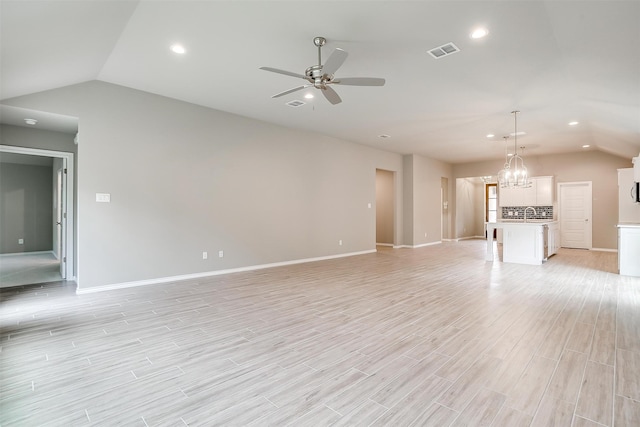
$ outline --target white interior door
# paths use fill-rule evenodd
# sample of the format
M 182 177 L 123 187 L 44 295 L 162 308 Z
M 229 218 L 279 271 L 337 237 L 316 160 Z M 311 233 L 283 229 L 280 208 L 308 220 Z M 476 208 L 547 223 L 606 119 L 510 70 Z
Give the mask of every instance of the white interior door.
M 559 214 L 561 238 L 561 246 L 569 248 L 592 249 L 592 182 L 577 182 L 575 183 L 558 183 L 559 205 Z

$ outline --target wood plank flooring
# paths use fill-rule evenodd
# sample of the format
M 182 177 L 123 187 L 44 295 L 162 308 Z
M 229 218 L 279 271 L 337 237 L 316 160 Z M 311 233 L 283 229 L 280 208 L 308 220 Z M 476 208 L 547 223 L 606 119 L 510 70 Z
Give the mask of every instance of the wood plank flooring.
M 154 426 L 214 425 L 273 426 L 640 426 L 640 279 L 616 275 L 617 254 L 563 249 L 541 267 L 484 262 L 485 241 L 471 240 L 415 249 L 379 249 L 379 253 L 181 282 L 76 296 L 72 285 L 61 283 L 0 290 L 0 426 L 68 426 L 103 425 Z

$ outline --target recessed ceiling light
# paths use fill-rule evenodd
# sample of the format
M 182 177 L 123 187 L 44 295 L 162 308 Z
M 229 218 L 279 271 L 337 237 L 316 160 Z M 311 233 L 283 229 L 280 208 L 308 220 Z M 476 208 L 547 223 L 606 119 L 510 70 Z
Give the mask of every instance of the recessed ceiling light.
M 582 148 L 588 148 L 591 146 L 588 144 L 584 144 L 586 145 L 582 145 Z
M 470 37 L 474 39 L 477 39 L 485 37 L 488 33 L 488 30 L 484 28 L 477 28 L 471 33 Z
M 577 121 L 572 121 L 568 123 L 571 126 L 575 126 L 579 124 L 579 122 Z
M 378 137 L 383 139 L 390 138 L 390 135 L 384 134 L 379 135 Z
M 304 98 L 309 99 L 315 98 L 314 97 L 314 95 L 310 93 L 307 93 L 304 97 Z
M 171 46 L 171 50 L 175 53 L 180 54 L 184 54 L 186 53 L 186 49 L 182 45 L 178 44 L 175 44 Z
M 514 132 L 510 133 L 510 136 L 522 136 L 526 135 L 526 132 L 522 131 L 520 131 L 516 133 Z
M 24 121 L 26 124 L 31 125 L 35 125 L 37 124 L 38 120 L 31 118 L 25 118 Z
M 496 136 L 493 134 L 487 134 L 486 137 L 488 138 L 492 138 Z

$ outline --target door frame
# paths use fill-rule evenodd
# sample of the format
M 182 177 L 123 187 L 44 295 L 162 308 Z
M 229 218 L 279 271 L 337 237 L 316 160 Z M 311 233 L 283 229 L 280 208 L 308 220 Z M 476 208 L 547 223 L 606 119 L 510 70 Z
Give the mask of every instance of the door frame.
M 562 236 L 562 190 L 565 187 L 580 185 L 585 185 L 588 187 L 591 198 L 589 199 L 590 203 L 587 205 L 589 228 L 587 239 L 587 249 L 592 251 L 593 247 L 593 190 L 592 181 L 578 181 L 576 182 L 559 182 L 557 185 L 558 220 L 560 227 L 560 232 Z
M 66 258 L 65 280 L 75 280 L 75 257 L 76 253 L 74 237 L 76 226 L 74 214 L 74 153 L 41 149 L 4 145 L 0 145 L 0 152 L 30 155 L 59 158 L 63 159 L 63 168 L 67 169 L 66 179 L 63 179 L 63 187 L 66 187 L 66 191 L 63 191 L 66 208 L 66 219 L 62 219 L 64 224 L 61 242 L 62 248 L 62 252 L 61 256 Z

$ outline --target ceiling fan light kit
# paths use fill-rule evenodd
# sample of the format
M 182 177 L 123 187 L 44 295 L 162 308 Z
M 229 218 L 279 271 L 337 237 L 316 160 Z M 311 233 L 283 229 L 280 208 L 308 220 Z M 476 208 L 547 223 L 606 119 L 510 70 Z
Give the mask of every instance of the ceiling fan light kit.
M 372 77 L 357 77 L 337 78 L 333 75 L 342 65 L 348 56 L 347 52 L 339 48 L 334 49 L 323 66 L 322 62 L 321 49 L 326 43 L 326 38 L 319 36 L 313 39 L 313 43 L 318 49 L 318 64 L 308 67 L 305 71 L 304 75 L 288 71 L 270 67 L 259 67 L 263 70 L 306 80 L 309 83 L 279 93 L 272 96 L 272 98 L 277 98 L 309 87 L 313 87 L 321 90 L 323 95 L 331 104 L 336 105 L 342 101 L 337 92 L 330 86 L 335 84 L 357 86 L 383 86 L 385 83 L 385 79 Z

